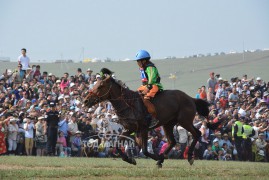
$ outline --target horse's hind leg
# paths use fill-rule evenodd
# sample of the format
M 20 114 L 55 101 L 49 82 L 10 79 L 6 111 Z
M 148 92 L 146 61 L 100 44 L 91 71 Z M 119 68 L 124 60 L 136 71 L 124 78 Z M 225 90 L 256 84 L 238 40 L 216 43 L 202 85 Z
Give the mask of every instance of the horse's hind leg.
M 174 123 L 169 123 L 165 125 L 163 125 L 163 128 L 167 139 L 168 145 L 163 154 L 161 154 L 161 158 L 163 159 L 158 160 L 157 164 L 160 168 L 161 167 L 164 160 L 164 156 L 162 155 L 168 156 L 168 154 L 173 147 L 175 146 L 176 142 L 175 138 L 174 137 L 173 131 Z

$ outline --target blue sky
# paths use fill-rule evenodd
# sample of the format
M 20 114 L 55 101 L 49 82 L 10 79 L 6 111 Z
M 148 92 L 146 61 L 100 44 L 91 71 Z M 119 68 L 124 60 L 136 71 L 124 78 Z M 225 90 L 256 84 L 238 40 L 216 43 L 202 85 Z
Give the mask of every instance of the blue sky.
M 33 60 L 52 60 L 61 58 L 78 60 L 82 58 L 81 53 L 84 47 L 84 57 L 95 58 L 93 57 L 118 59 L 133 58 L 138 50 L 147 49 L 155 59 L 167 56 L 175 56 L 179 57 L 202 53 L 229 52 L 230 50 L 243 51 L 243 42 L 246 49 L 269 48 L 269 1 L 263 0 L 227 0 L 223 1 L 207 0 L 199 1 L 187 0 L 183 1 L 175 0 L 64 0 L 46 0 L 41 1 L 31 0 L 0 0 L 0 56 L 7 56 L 14 60 L 20 55 L 20 48 L 27 48 L 29 57 Z

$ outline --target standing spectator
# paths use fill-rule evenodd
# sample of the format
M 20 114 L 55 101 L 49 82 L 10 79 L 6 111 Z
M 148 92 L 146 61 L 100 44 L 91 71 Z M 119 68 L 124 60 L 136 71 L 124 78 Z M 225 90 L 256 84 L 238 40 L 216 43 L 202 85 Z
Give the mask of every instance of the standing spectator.
M 73 113 L 71 113 L 71 120 L 68 124 L 68 131 L 70 138 L 70 143 L 72 144 L 73 141 L 75 137 L 76 133 L 78 130 L 78 126 L 76 120 L 75 114 Z
M 203 156 L 204 152 L 207 148 L 210 143 L 209 136 L 209 128 L 207 126 L 207 122 L 204 120 L 202 123 L 202 125 L 200 129 L 201 133 L 201 139 L 200 143 L 201 147 L 199 157 L 201 159 L 203 159 Z
M 24 48 L 21 49 L 21 54 L 18 58 L 18 64 L 22 64 L 22 70 L 25 70 L 23 71 L 28 70 L 26 69 L 30 67 L 30 59 L 26 54 L 26 49 Z
M 213 93 L 214 90 L 210 87 L 208 88 L 207 97 L 207 101 L 212 104 L 213 104 L 215 99 L 214 92 Z
M 25 72 L 26 71 L 22 70 L 22 64 L 18 64 L 17 70 L 15 70 L 12 76 L 13 77 L 12 79 L 13 85 L 16 84 L 14 85 L 18 84 L 21 84 L 25 76 Z
M 210 88 L 215 89 L 215 87 L 217 83 L 217 81 L 214 75 L 214 72 L 212 72 L 208 75 L 210 75 L 210 77 L 207 81 L 207 88 L 212 87 Z
M 24 119 L 25 125 L 24 123 L 25 137 L 25 149 L 27 156 L 31 156 L 32 155 L 33 143 L 34 133 L 34 129 L 35 127 L 33 123 L 30 119 L 29 117 Z
M 233 87 L 232 92 L 229 96 L 228 101 L 232 103 L 232 105 L 234 105 L 239 101 L 239 97 L 237 92 L 235 87 L 234 89 Z
M 65 139 L 66 138 L 68 146 L 70 145 L 68 131 L 68 123 L 69 119 L 68 115 L 64 116 L 62 113 L 60 117 L 60 122 L 58 123 L 59 131 L 61 131 L 64 135 Z
M 243 151 L 242 147 L 242 143 L 243 139 L 242 138 L 243 133 L 242 131 L 243 123 L 243 119 L 241 116 L 240 121 L 238 119 L 234 124 L 234 125 L 232 129 L 232 134 L 235 141 L 235 145 L 238 155 L 239 161 L 242 161 L 242 151 Z
M 44 156 L 44 151 L 46 147 L 47 137 L 45 133 L 46 131 L 46 125 L 44 119 L 45 121 L 45 117 L 42 116 L 38 118 L 38 122 L 35 124 L 36 132 L 36 138 L 35 138 L 37 153 L 36 151 L 37 156 Z
M 6 147 L 6 143 L 5 139 L 6 129 L 7 129 L 6 126 L 6 122 L 7 122 L 12 118 L 10 117 L 9 117 L 6 119 L 5 120 L 3 115 L 1 118 L 0 116 L 0 156 L 5 154 L 7 150 Z
M 17 139 L 18 129 L 18 125 L 16 124 L 17 120 L 16 118 L 11 118 L 10 120 L 10 124 L 8 126 L 8 151 L 10 155 L 13 154 L 15 154 L 15 151 L 17 147 Z
M 87 72 L 85 76 L 85 80 L 88 81 L 91 77 L 93 71 L 89 68 L 88 67 Z
M 188 137 L 188 131 L 181 126 L 177 126 L 178 136 L 179 136 L 178 141 L 178 142 L 180 145 L 181 152 L 184 152 L 187 145 Z M 183 153 L 181 153 L 180 156 L 181 159 L 183 159 Z
M 55 106 L 56 106 L 54 102 L 50 102 L 50 104 L 51 110 L 47 112 L 45 116 L 47 128 L 48 133 L 47 148 L 47 154 L 51 156 L 55 155 L 56 148 L 57 136 L 58 127 L 59 119 L 59 112 L 57 111 Z
M 244 155 L 243 159 L 246 161 L 251 161 L 252 159 L 252 145 L 250 137 L 254 136 L 255 134 L 255 133 L 254 129 L 250 126 L 247 118 L 244 118 L 244 123 L 242 132 L 244 133 L 242 135 L 243 139 L 243 143 Z
M 198 88 L 197 93 L 195 96 L 196 99 L 200 99 L 201 88 Z
M 201 89 L 200 95 L 200 99 L 205 100 L 207 100 L 207 95 L 206 91 L 205 86 L 202 86 Z

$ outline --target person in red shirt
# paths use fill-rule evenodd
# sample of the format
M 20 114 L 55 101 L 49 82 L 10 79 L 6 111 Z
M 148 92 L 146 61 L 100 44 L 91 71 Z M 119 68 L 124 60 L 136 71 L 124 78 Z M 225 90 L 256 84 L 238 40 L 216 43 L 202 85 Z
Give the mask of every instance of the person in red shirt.
M 225 95 L 221 95 L 221 97 L 219 101 L 220 102 L 220 106 L 223 110 L 224 109 L 227 107 L 228 100 L 226 98 L 225 100 Z
M 205 86 L 202 86 L 201 89 L 200 95 L 200 99 L 207 100 L 207 94 L 205 88 Z

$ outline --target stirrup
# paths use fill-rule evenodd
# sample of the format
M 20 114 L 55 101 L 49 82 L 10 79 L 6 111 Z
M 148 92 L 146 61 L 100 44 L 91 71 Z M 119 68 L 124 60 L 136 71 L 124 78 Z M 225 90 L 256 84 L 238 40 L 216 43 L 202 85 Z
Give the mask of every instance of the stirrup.
M 159 122 L 160 121 L 154 118 L 152 118 L 150 122 L 149 128 L 151 129 L 158 125 Z

